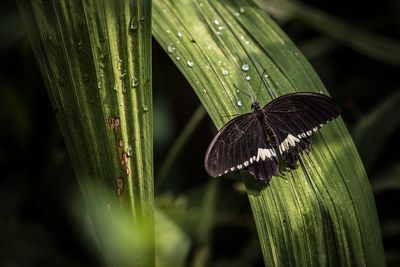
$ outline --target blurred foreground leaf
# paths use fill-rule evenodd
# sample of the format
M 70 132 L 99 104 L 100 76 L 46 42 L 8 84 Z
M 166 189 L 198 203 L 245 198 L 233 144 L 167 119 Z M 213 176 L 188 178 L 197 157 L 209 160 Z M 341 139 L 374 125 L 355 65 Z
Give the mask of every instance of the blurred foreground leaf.
M 18 0 L 19 8 L 64 138 L 85 201 L 94 227 L 108 264 L 119 266 L 154 266 L 153 215 L 152 124 L 151 78 L 151 1 L 145 0 L 134 1 L 80 0 L 43 1 L 39 0 Z M 123 229 L 129 231 L 145 227 L 149 230 L 140 252 L 131 246 L 138 243 L 126 242 L 117 235 L 110 234 L 114 229 L 106 229 L 104 210 L 108 210 L 114 214 L 123 213 L 131 229 L 125 225 Z M 133 231 L 123 236 L 130 240 Z M 123 255 L 116 252 L 117 247 Z
M 294 171 L 282 171 L 280 177 L 274 177 L 269 187 L 263 188 L 253 182 L 251 177 L 246 176 L 247 191 L 255 220 L 266 266 L 318 266 L 322 265 L 341 266 L 369 265 L 374 266 L 384 265 L 384 256 L 376 210 L 368 180 L 356 150 L 342 121 L 338 119 L 324 128 L 316 137 L 312 153 L 302 157 L 303 165 Z M 259 96 L 260 102 L 264 104 L 271 100 L 272 96 L 265 88 L 267 81 L 272 88 L 273 93 L 277 95 L 298 91 L 327 92 L 308 63 L 298 50 L 280 29 L 258 8 L 252 2 L 241 0 L 230 1 L 226 0 L 154 0 L 153 34 L 188 80 L 218 128 L 228 121 L 227 115 L 241 114 L 250 111 L 251 100 L 236 91 L 234 84 L 246 91 L 251 89 L 256 96 L 260 84 L 264 84 Z M 264 68 L 268 76 L 260 79 Z
M 155 217 L 155 224 L 156 258 L 156 267 L 170 267 L 174 266 L 176 267 L 185 266 L 184 264 L 190 248 L 190 240 L 188 236 L 167 216 L 160 210 L 156 210 Z

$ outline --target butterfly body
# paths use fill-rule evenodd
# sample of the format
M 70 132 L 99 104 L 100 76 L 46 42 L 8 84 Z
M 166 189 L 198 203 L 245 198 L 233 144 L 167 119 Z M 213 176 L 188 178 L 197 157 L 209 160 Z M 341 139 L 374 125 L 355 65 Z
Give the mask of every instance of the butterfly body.
M 205 160 L 205 168 L 210 175 L 216 177 L 232 171 L 244 169 L 248 171 L 258 180 L 263 183 L 268 183 L 273 175 L 278 173 L 278 153 L 291 169 L 295 169 L 302 151 L 310 152 L 311 146 L 311 136 L 326 123 L 339 115 L 340 110 L 331 98 L 322 94 L 310 93 L 293 93 L 278 97 L 262 108 L 256 100 L 251 106 L 253 112 L 238 116 L 226 124 L 218 133 L 207 149 Z

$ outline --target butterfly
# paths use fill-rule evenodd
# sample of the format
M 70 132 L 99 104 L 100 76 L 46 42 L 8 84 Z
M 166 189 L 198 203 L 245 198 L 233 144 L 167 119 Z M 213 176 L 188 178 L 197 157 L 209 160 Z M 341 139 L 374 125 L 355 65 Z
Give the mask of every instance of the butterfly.
M 268 184 L 272 177 L 279 172 L 278 153 L 291 169 L 295 169 L 301 153 L 305 150 L 308 154 L 311 149 L 312 137 L 323 125 L 339 116 L 341 110 L 331 97 L 321 94 L 307 92 L 285 94 L 274 99 L 262 108 L 258 102 L 254 101 L 251 106 L 253 112 L 241 115 L 231 120 L 221 128 L 210 144 L 206 152 L 204 164 L 206 170 L 210 176 L 217 177 L 233 171 L 246 170 L 252 174 L 254 178 L 264 184 Z

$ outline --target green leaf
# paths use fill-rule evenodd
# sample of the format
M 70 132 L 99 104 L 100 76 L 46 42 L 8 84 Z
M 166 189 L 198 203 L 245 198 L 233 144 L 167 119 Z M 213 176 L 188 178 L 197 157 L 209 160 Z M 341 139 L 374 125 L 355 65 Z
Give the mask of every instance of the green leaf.
M 19 0 L 18 5 L 25 25 L 65 141 L 78 181 L 95 229 L 98 234 L 107 261 L 110 265 L 127 266 L 154 266 L 154 243 L 152 235 L 142 245 L 146 253 L 136 253 L 132 250 L 121 259 L 115 255 L 108 244 L 118 240 L 115 235 L 110 241 L 110 235 L 104 231 L 105 210 L 124 214 L 134 230 L 144 224 L 153 232 L 153 196 L 151 69 L 151 1 L 146 0 L 132 1 L 114 1 L 102 0 L 76 1 L 63 0 L 59 1 Z M 129 237 L 123 234 L 121 240 Z
M 380 151 L 388 137 L 400 126 L 400 114 L 398 111 L 400 104 L 400 90 L 397 90 L 376 105 L 376 107 L 358 121 L 352 132 L 353 139 L 359 151 L 365 167 L 368 169 L 372 166 L 378 156 Z
M 348 46 L 358 52 L 375 59 L 389 64 L 398 65 L 400 64 L 400 43 L 390 38 L 371 33 L 362 29 L 344 22 L 339 19 L 334 17 L 319 10 L 303 4 L 298 1 L 276 0 L 255 0 L 259 5 L 266 10 L 273 16 L 285 21 L 290 20 L 295 20 L 300 21 L 306 24 L 328 36 Z
M 281 176 L 273 178 L 270 185 L 264 188 L 254 183 L 251 177 L 246 176 L 247 191 L 255 220 L 266 266 L 318 266 L 327 264 L 332 266 L 351 265 L 365 265 L 379 266 L 384 265 L 384 257 L 379 225 L 371 189 L 360 159 L 342 120 L 339 119 L 328 125 L 315 137 L 313 149 L 310 155 L 303 155 L 301 166 L 294 171 L 281 170 Z M 305 58 L 271 19 L 251 2 L 242 0 L 227 1 L 229 0 L 155 0 L 153 11 L 153 34 L 188 80 L 214 122 L 218 128 L 228 121 L 228 115 L 250 112 L 251 101 L 236 90 L 235 85 L 246 93 L 251 91 L 255 96 L 261 83 L 263 85 L 259 97 L 260 103 L 267 103 L 273 96 L 298 91 L 326 92 L 321 82 Z M 244 63 L 249 65 L 249 71 L 242 70 Z M 260 78 L 265 69 L 268 77 Z M 265 89 L 268 84 L 271 90 Z

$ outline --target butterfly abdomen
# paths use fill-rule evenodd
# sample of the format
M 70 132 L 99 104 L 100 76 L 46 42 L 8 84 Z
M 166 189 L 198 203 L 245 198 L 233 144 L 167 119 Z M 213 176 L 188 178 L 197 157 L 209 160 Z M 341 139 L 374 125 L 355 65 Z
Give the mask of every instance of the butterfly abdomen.
M 262 110 L 257 110 L 257 117 L 260 121 L 263 126 L 265 133 L 267 139 L 271 146 L 275 148 L 278 148 L 279 145 L 279 141 L 277 136 L 270 125 L 268 123 L 266 115 Z

